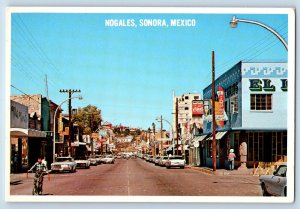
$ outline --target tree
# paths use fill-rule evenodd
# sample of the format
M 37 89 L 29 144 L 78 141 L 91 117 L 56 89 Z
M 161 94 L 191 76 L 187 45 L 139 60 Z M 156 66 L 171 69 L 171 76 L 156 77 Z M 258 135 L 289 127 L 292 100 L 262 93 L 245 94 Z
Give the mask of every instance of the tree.
M 78 109 L 77 115 L 74 115 L 73 120 L 73 122 L 78 124 L 80 129 L 82 130 L 83 134 L 90 134 L 98 129 L 98 126 L 102 120 L 101 115 L 101 110 L 97 108 L 98 107 L 92 105 L 88 105 L 88 106 L 81 108 Z

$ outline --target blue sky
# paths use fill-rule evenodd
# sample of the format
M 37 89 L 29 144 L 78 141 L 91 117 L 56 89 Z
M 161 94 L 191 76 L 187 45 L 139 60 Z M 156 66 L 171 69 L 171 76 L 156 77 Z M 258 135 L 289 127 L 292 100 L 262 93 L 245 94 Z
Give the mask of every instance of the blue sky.
M 102 111 L 102 118 L 113 123 L 145 128 L 150 127 L 155 118 L 161 115 L 171 121 L 172 115 L 172 89 L 177 96 L 184 93 L 195 92 L 202 93 L 203 89 L 211 83 L 211 52 L 215 50 L 216 75 L 219 75 L 241 60 L 287 60 L 287 52 L 284 47 L 274 35 L 259 26 L 243 23 L 239 23 L 237 29 L 230 28 L 229 23 L 233 15 L 239 18 L 260 21 L 276 30 L 287 40 L 287 15 L 220 14 L 101 14 L 33 13 L 14 13 L 12 17 L 12 30 L 11 45 L 12 49 L 11 84 L 28 94 L 45 94 L 45 77 L 47 73 L 49 98 L 58 104 L 67 98 L 67 94 L 59 93 L 59 89 L 80 89 L 83 100 L 73 100 L 73 108 L 82 107 L 90 104 L 98 106 Z M 137 21 L 144 18 L 152 19 L 194 18 L 197 22 L 196 27 L 104 27 L 104 21 L 111 18 L 116 19 L 133 19 Z M 18 90 L 11 88 L 11 94 L 21 94 Z M 62 107 L 67 111 L 67 106 Z

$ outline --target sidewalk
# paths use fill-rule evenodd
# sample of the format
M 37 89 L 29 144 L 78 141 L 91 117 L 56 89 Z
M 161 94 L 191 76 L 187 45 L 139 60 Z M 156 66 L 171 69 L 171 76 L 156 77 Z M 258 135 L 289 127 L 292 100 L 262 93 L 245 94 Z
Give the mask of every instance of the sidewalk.
M 22 181 L 29 181 L 32 177 L 33 179 L 33 174 L 29 173 L 28 175 L 28 179 L 27 177 L 27 173 L 14 173 L 10 174 L 10 184 L 17 184 Z
M 197 167 L 189 166 L 189 165 L 185 167 L 185 168 L 194 170 L 202 172 L 207 174 L 214 175 L 222 176 L 229 175 L 237 175 L 248 176 L 252 176 L 253 174 L 253 169 L 251 168 L 249 168 L 245 171 L 240 171 L 236 169 L 232 171 L 224 169 L 218 169 L 214 172 L 212 168 L 204 167 Z

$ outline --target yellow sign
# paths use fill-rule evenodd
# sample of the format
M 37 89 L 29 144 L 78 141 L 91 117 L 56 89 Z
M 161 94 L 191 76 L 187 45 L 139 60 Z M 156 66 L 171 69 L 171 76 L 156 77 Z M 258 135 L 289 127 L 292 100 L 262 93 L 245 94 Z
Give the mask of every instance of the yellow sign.
M 92 133 L 92 138 L 97 139 L 98 139 L 99 135 L 98 133 Z
M 60 134 L 63 130 L 63 126 L 62 117 L 62 113 L 59 114 L 58 123 L 58 131 Z

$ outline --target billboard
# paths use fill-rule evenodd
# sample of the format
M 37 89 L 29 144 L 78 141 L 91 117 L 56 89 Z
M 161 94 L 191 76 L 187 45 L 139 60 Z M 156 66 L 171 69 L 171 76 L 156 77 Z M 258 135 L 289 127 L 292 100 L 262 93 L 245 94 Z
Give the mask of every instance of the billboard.
M 201 100 L 194 100 L 192 103 L 192 114 L 195 115 L 203 115 L 203 101 Z

